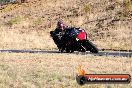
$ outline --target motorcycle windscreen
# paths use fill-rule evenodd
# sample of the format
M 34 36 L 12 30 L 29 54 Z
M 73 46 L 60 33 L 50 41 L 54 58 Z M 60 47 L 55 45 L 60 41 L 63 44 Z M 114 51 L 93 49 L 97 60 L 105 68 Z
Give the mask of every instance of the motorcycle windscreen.
M 78 38 L 80 40 L 85 40 L 86 38 L 86 33 L 82 31 L 81 33 L 80 31 L 76 38 Z
M 72 37 L 78 35 L 78 34 L 80 31 L 74 28 L 74 30 L 73 28 L 70 32 L 70 36 Z

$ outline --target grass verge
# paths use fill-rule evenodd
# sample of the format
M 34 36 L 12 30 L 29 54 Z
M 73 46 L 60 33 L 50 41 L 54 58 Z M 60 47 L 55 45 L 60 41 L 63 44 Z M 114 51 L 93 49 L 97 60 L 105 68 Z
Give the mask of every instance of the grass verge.
M 41 54 L 37 53 L 36 54 L 26 53 L 0 53 L 0 88 L 11 87 L 30 88 L 66 88 L 64 87 L 71 88 L 125 88 L 123 87 L 131 88 L 132 86 L 132 84 L 92 84 L 88 85 L 80 86 L 76 83 L 75 77 L 76 71 L 76 67 L 80 64 L 82 64 L 83 68 L 85 69 L 87 73 L 100 74 L 106 74 L 119 73 L 128 74 L 132 75 L 132 58 L 118 57 L 107 57 L 103 56 L 99 57 L 100 56 L 73 54 L 64 54 L 54 53 L 50 54 L 46 53 Z

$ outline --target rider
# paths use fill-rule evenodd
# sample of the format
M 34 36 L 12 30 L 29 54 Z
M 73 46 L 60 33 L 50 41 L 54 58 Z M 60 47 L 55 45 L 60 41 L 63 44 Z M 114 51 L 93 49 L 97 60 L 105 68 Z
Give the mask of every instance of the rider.
M 82 30 L 81 28 L 70 27 L 66 26 L 62 20 L 59 20 L 57 23 L 57 27 L 56 28 L 53 32 L 51 36 L 52 36 L 54 41 L 59 49 L 61 49 L 63 45 L 65 45 L 63 40 L 68 40 L 69 37 L 67 36 L 73 36 L 79 33 L 79 31 L 83 31 Z M 68 34 L 68 32 L 72 33 L 70 31 L 74 31 L 72 32 L 74 34 Z M 65 35 L 65 33 L 66 33 L 66 34 Z M 58 37 L 58 35 L 59 35 L 59 36 Z
M 82 29 L 78 28 L 66 26 L 62 20 L 59 20 L 57 23 L 57 27 L 54 31 L 55 34 L 60 34 L 62 37 L 66 32 L 71 31 L 74 29 L 75 32 L 80 32 L 78 31 Z
M 67 28 L 63 21 L 61 20 L 60 19 L 57 23 L 57 27 L 54 31 L 55 34 L 57 34 L 61 33 L 63 36 Z
M 66 26 L 62 20 L 59 20 L 57 23 L 57 27 L 56 28 L 53 32 L 52 36 L 54 41 L 59 49 L 62 48 L 63 42 L 62 41 L 62 37 L 65 33 L 68 28 L 67 26 L 66 28 Z M 59 36 L 58 37 L 58 35 L 59 35 Z

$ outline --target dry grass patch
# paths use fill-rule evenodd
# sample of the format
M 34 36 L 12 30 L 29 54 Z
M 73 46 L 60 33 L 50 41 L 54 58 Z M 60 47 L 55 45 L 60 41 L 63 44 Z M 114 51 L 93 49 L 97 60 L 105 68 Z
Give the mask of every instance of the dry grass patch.
M 43 29 L 42 31 L 37 32 L 33 30 L 27 30 L 29 29 L 25 30 L 23 29 L 20 31 L 12 29 L 1 29 L 0 38 L 1 42 L 0 43 L 0 49 L 27 49 L 25 50 L 32 49 L 52 49 L 56 48 L 56 46 L 53 41 L 49 34 L 45 33 L 44 33 Z M 27 33 L 28 32 L 24 33 L 26 32 L 24 31 L 29 31 L 27 35 Z
M 97 45 L 97 47 L 101 49 L 103 48 L 108 49 L 112 48 L 113 49 L 124 49 L 124 50 L 128 49 L 132 49 L 131 45 L 132 45 L 131 33 L 132 25 L 131 27 L 132 22 L 131 17 L 131 1 L 129 0 L 114 0 L 116 1 L 105 0 L 99 1 L 101 0 L 69 0 L 65 1 L 57 0 L 29 0 L 29 2 L 20 4 L 10 4 L 3 6 L 0 9 L 0 21 L 1 19 L 0 26 L 0 33 L 1 33 L 0 37 L 3 37 L 3 33 L 6 38 L 4 38 L 5 40 L 0 39 L 4 42 L 0 44 L 0 48 L 5 49 L 10 49 L 15 47 L 12 45 L 16 45 L 18 46 L 14 48 L 20 49 L 36 49 L 49 49 L 46 47 L 53 48 L 53 42 L 48 36 L 47 38 L 47 33 L 55 28 L 57 20 L 61 18 L 65 21 L 68 26 L 74 26 L 84 28 L 90 36 L 89 39 Z M 30 34 L 32 30 L 34 32 L 39 33 L 39 37 L 35 35 Z M 12 27 L 9 27 L 3 23 L 7 22 Z M 15 39 L 13 36 L 7 37 L 12 33 L 15 37 Z M 14 42 L 10 42 L 8 41 L 14 38 Z M 104 20 L 99 20 L 103 18 L 111 18 Z M 29 36 L 33 38 L 30 43 Z M 15 17 L 20 17 L 19 16 L 23 18 L 17 18 Z M 43 42 L 46 46 L 42 45 Z M 20 31 L 16 33 L 16 31 Z M 23 33 L 27 33 L 23 35 Z M 123 14 L 125 13 L 126 15 Z M 109 29 L 107 30 L 104 29 Z M 11 31 L 8 30 L 13 30 Z M 28 36 L 27 38 L 25 37 Z M 44 38 L 41 37 L 46 37 Z M 104 43 L 105 40 L 105 45 Z
M 87 73 L 99 73 L 103 74 L 112 73 L 121 73 L 128 74 L 132 75 L 132 58 L 116 57 L 101 57 L 90 55 L 71 54 L 51 53 L 52 54 L 44 53 L 40 54 L 38 53 L 34 54 L 26 53 L 0 53 L 0 78 L 1 78 L 0 83 L 1 84 L 0 87 L 11 87 L 38 88 L 36 87 L 43 88 L 66 88 L 64 87 L 73 88 L 107 88 L 105 87 L 114 88 L 125 88 L 123 87 L 131 88 L 132 86 L 132 84 L 96 84 L 86 85 L 82 86 L 82 87 L 77 84 L 75 80 L 76 68 L 79 64 L 83 64 L 83 68 L 85 69 Z

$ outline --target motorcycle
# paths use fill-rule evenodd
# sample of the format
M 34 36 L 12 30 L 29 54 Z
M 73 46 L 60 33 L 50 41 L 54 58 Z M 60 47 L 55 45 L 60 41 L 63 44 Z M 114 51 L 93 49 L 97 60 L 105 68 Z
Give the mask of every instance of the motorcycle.
M 54 31 L 50 31 L 50 34 L 52 38 L 57 46 L 59 50 L 59 51 L 63 52 L 66 51 L 67 53 L 71 53 L 75 51 L 77 51 L 84 52 L 89 51 L 93 53 L 98 53 L 98 49 L 96 48 L 94 44 L 87 39 L 87 34 L 84 29 L 78 28 L 69 28 L 69 29 L 65 31 L 65 34 L 59 33 L 60 34 L 55 34 Z

